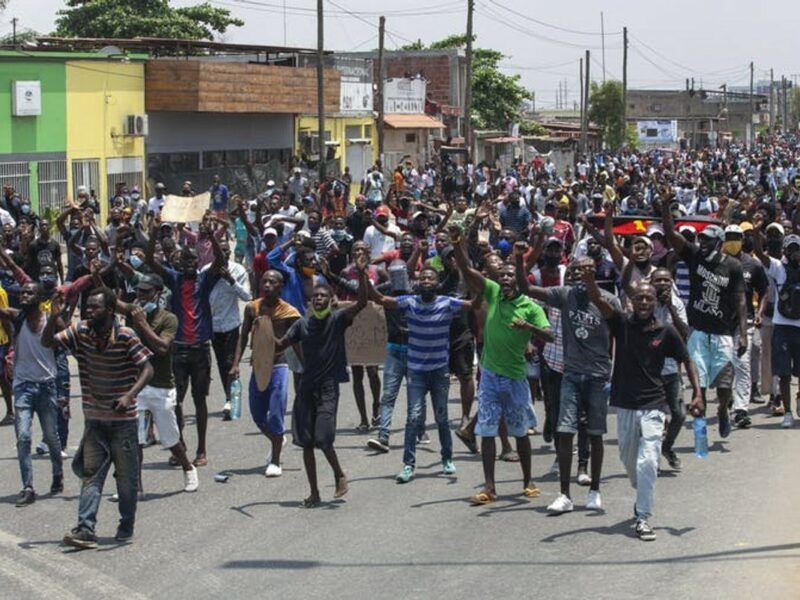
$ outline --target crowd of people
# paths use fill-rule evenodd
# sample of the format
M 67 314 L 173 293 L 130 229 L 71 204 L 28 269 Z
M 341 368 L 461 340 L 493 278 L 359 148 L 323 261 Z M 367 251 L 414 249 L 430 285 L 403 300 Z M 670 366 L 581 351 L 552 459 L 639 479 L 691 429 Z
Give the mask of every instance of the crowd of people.
M 312 185 L 299 169 L 252 200 L 240 198 L 215 177 L 208 211 L 197 225 L 163 221 L 166 189 L 160 182 L 148 201 L 120 186 L 108 203 L 108 223 L 100 223 L 98 199 L 81 188 L 52 225 L 7 186 L 0 201 L 2 391 L 7 405 L 3 426 L 14 423 L 22 485 L 17 507 L 35 503 L 32 463 L 34 413 L 44 436 L 36 452 L 50 455 L 53 495 L 63 492 L 70 411 L 70 353 L 78 366 L 85 427 L 71 467 L 81 481 L 77 525 L 63 537 L 66 545 L 95 548 L 97 515 L 107 471 L 115 472 L 120 517 L 116 540 L 131 540 L 142 481 L 142 449 L 157 438 L 183 473 L 185 492 L 199 490 L 198 469 L 208 465 L 209 390 L 214 362 L 226 397 L 219 399 L 224 421 L 235 417 L 242 387 L 253 423 L 266 437 L 266 477 L 282 476 L 282 451 L 288 439 L 301 448 L 310 490 L 304 508 L 321 504 L 315 450 L 321 451 L 334 474 L 336 498 L 348 493 L 348 479 L 335 449 L 340 386 L 351 381 L 365 445 L 379 455 L 393 452 L 390 436 L 395 405 L 405 379 L 407 407 L 398 484 L 407 484 L 415 478 L 417 444 L 428 444 L 426 398 L 430 399 L 444 477 L 456 474 L 452 434 L 472 453 L 482 454 L 484 485 L 469 501 L 480 506 L 496 502 L 495 459 L 520 463 L 524 497 L 540 497 L 531 462 L 531 434 L 553 443 L 560 491 L 546 506 L 551 515 L 572 512 L 573 445 L 577 434 L 577 485 L 588 487 L 586 509 L 603 510 L 601 487 L 609 406 L 615 409 L 619 457 L 635 490 L 634 527 L 641 540 L 655 540 L 651 522 L 658 469 L 682 469 L 676 446 L 692 444 L 682 429 L 688 413 L 698 418 L 715 409 L 719 438 L 750 426 L 749 406 L 764 401 L 787 429 L 793 426 L 791 380 L 800 372 L 800 151 L 793 141 L 771 140 L 750 149 L 733 146 L 705 150 L 598 153 L 560 169 L 545 156 L 504 169 L 492 164 L 456 161 L 445 153 L 426 166 L 404 162 L 390 173 L 378 162 L 358 183 L 346 174 Z M 369 302 L 382 307 L 387 335 L 385 357 L 380 364 L 347 364 L 346 332 Z M 195 453 L 192 460 L 182 406 L 190 391 L 196 415 Z M 451 381 L 458 382 L 461 411 L 452 429 L 448 403 Z M 239 383 L 241 361 L 250 356 L 253 371 L 246 386 Z M 291 427 L 286 422 L 290 389 L 294 390 Z M 194 196 L 190 181 L 181 193 Z

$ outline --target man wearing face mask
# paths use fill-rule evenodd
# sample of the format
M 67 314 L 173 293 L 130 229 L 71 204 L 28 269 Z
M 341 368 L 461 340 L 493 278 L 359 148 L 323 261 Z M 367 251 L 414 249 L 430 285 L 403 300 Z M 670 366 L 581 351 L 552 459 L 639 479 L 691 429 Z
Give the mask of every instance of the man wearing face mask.
M 26 270 L 32 278 L 37 279 L 39 275 L 39 269 L 42 264 L 55 264 L 60 281 L 64 282 L 64 273 L 61 255 L 61 245 L 50 237 L 50 224 L 45 220 L 41 220 L 38 227 L 39 235 L 37 239 L 28 244 L 27 257 L 25 265 Z
M 688 341 L 688 348 L 693 361 L 698 369 L 704 404 L 708 387 L 716 387 L 719 403 L 718 412 L 720 437 L 727 438 L 732 428 L 727 408 L 732 401 L 733 369 L 734 352 L 741 357 L 747 350 L 747 315 L 744 280 L 741 264 L 735 259 L 720 252 L 725 235 L 721 227 L 714 225 L 709 225 L 699 233 L 698 244 L 689 244 L 675 229 L 668 197 L 662 200 L 662 222 L 667 237 L 677 253 L 688 264 L 690 276 L 690 298 L 687 310 L 690 325 L 693 329 Z
M 773 319 L 774 327 L 772 338 L 772 374 L 779 378 L 780 396 L 784 413 L 782 427 L 787 428 L 793 427 L 794 421 L 791 410 L 791 377 L 800 375 L 800 235 L 788 234 L 783 241 L 785 259 L 781 261 L 766 254 L 763 249 L 763 241 L 761 235 L 763 220 L 759 218 L 755 222 L 755 254 L 767 270 L 767 274 L 774 282 L 777 289 L 775 308 Z
M 366 228 L 363 238 L 363 241 L 367 243 L 370 249 L 370 255 L 376 257 L 381 255 L 386 252 L 395 248 L 396 242 L 401 236 L 401 231 L 397 226 L 389 223 L 389 216 L 390 212 L 388 207 L 383 205 L 376 208 L 374 219 L 371 225 Z
M 751 358 L 755 331 L 761 324 L 754 307 L 754 292 L 758 298 L 763 298 L 767 291 L 769 283 L 765 270 L 761 263 L 743 251 L 744 232 L 739 225 L 734 224 L 725 227 L 725 239 L 722 249 L 724 253 L 739 260 L 742 267 L 745 289 L 745 296 L 747 312 L 747 350 L 744 354 L 735 356 L 733 362 L 734 368 L 733 407 L 734 412 L 733 421 L 734 426 L 744 429 L 749 427 L 751 423 L 748 413 L 748 406 L 750 401 L 752 385 L 751 368 Z
M 172 346 L 178 327 L 178 321 L 175 315 L 159 306 L 159 297 L 163 289 L 163 280 L 156 274 L 148 274 L 141 277 L 136 288 L 136 299 L 134 304 L 116 303 L 119 312 L 128 316 L 129 324 L 147 348 L 152 352 L 153 377 L 136 397 L 138 411 L 139 473 L 139 492 L 142 493 L 142 449 L 147 442 L 147 422 L 143 411 L 150 411 L 163 448 L 169 449 L 184 473 L 184 492 L 195 492 L 199 486 L 198 472 L 187 457 L 185 447 L 180 442 L 180 433 L 175 412 L 176 398 L 175 380 L 172 368 Z

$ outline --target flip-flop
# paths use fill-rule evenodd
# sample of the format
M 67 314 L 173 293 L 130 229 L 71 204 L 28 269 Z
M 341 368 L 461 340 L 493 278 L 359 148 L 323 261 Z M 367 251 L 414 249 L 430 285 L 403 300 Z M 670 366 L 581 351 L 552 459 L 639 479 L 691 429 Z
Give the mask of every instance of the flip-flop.
M 336 498 L 340 498 L 347 494 L 349 489 L 347 480 L 346 476 L 343 475 L 338 481 L 336 486 L 336 490 L 333 497 Z
M 515 451 L 511 450 L 501 454 L 499 457 L 500 460 L 506 462 L 515 463 L 519 462 L 519 454 Z
M 193 465 L 197 467 L 203 466 L 207 466 L 208 465 L 208 461 L 207 457 L 203 456 L 201 457 L 196 457 L 194 461 L 193 460 Z
M 456 429 L 455 432 L 456 437 L 464 443 L 472 454 L 478 454 L 478 448 L 475 439 L 460 429 Z
M 12 415 L 8 414 L 1 420 L 0 421 L 0 426 L 5 426 L 14 424 L 16 418 Z
M 486 505 L 495 502 L 497 498 L 496 494 L 487 490 L 483 490 L 468 499 L 470 503 L 475 506 Z
M 524 488 L 523 492 L 522 492 L 525 497 L 532 498 L 536 498 L 540 496 L 541 492 L 539 488 L 532 484 L 531 486 Z

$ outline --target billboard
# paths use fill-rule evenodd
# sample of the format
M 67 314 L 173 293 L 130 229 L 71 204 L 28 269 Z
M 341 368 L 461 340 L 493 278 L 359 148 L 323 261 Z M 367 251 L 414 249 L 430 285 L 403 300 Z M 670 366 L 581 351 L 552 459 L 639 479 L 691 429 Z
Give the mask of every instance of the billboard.
M 641 121 L 637 121 L 637 131 L 639 141 L 643 143 L 669 143 L 678 141 L 678 135 L 677 120 L 651 120 Z
M 384 84 L 384 111 L 388 114 L 421 114 L 425 112 L 426 87 L 426 81 L 420 78 L 408 79 L 410 78 L 387 79 Z
M 369 59 L 345 57 L 326 56 L 323 61 L 326 68 L 332 68 L 338 70 L 341 76 L 340 95 L 340 102 L 339 113 L 370 113 L 374 110 L 373 103 L 373 61 Z M 301 55 L 298 59 L 299 66 L 306 67 L 316 67 L 316 57 Z

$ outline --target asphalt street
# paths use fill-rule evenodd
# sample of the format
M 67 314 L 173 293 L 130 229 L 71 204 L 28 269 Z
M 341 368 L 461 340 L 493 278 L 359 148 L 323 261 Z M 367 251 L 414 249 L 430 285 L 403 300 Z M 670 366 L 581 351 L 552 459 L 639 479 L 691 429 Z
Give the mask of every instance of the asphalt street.
M 697 459 L 691 451 L 692 433 L 688 425 L 677 442 L 684 469 L 678 475 L 666 470 L 659 479 L 653 523 L 659 539 L 652 543 L 639 542 L 632 529 L 633 494 L 617 456 L 615 418 L 610 415 L 602 491 L 606 511 L 598 513 L 583 510 L 587 489 L 573 486 L 576 512 L 556 517 L 546 516 L 545 507 L 559 492 L 555 476 L 547 475 L 554 453 L 539 435 L 533 437 L 533 469 L 543 496 L 530 500 L 522 497 L 519 466 L 498 462 L 499 501 L 487 507 L 472 507 L 464 500 L 482 485 L 481 457 L 470 455 L 455 437 L 457 476 L 440 475 L 439 442 L 430 423 L 432 445 L 419 448 L 417 477 L 405 486 L 393 482 L 402 465 L 402 427 L 405 421 L 405 389 L 399 397 L 390 454 L 378 455 L 364 446 L 369 435 L 354 434 L 357 414 L 350 384 L 342 385 L 337 444 L 351 490 L 343 500 L 332 501 L 333 479 L 321 455 L 318 463 L 324 505 L 313 511 L 298 507 L 307 490 L 300 450 L 287 445 L 282 478 L 264 478 L 266 442 L 251 421 L 245 404 L 242 420 L 222 423 L 219 381 L 212 383 L 209 465 L 201 469 L 201 488 L 196 494 L 183 494 L 181 470 L 167 466 L 168 453 L 157 446 L 145 449 L 144 482 L 147 499 L 139 504 L 134 543 L 114 543 L 118 506 L 107 499 L 116 490 L 110 477 L 98 520 L 99 549 L 78 552 L 61 546 L 61 537 L 75 524 L 79 481 L 68 470 L 64 495 L 48 497 L 50 476 L 47 456 L 34 459 L 35 483 L 42 494 L 32 507 L 14 508 L 20 485 L 13 427 L 0 428 L 0 596 L 7 598 L 208 598 L 225 597 L 310 598 L 459 598 L 536 596 L 548 598 L 800 598 L 800 520 L 798 516 L 800 427 L 787 431 L 761 408 L 754 410 L 752 430 L 736 431 L 722 442 L 711 419 L 709 458 Z M 75 375 L 69 453 L 74 453 L 83 427 Z M 457 381 L 451 387 L 450 417 L 454 427 L 460 412 Z M 187 440 L 192 451 L 196 433 L 191 418 Z M 227 484 L 213 481 L 218 471 L 231 474 Z

